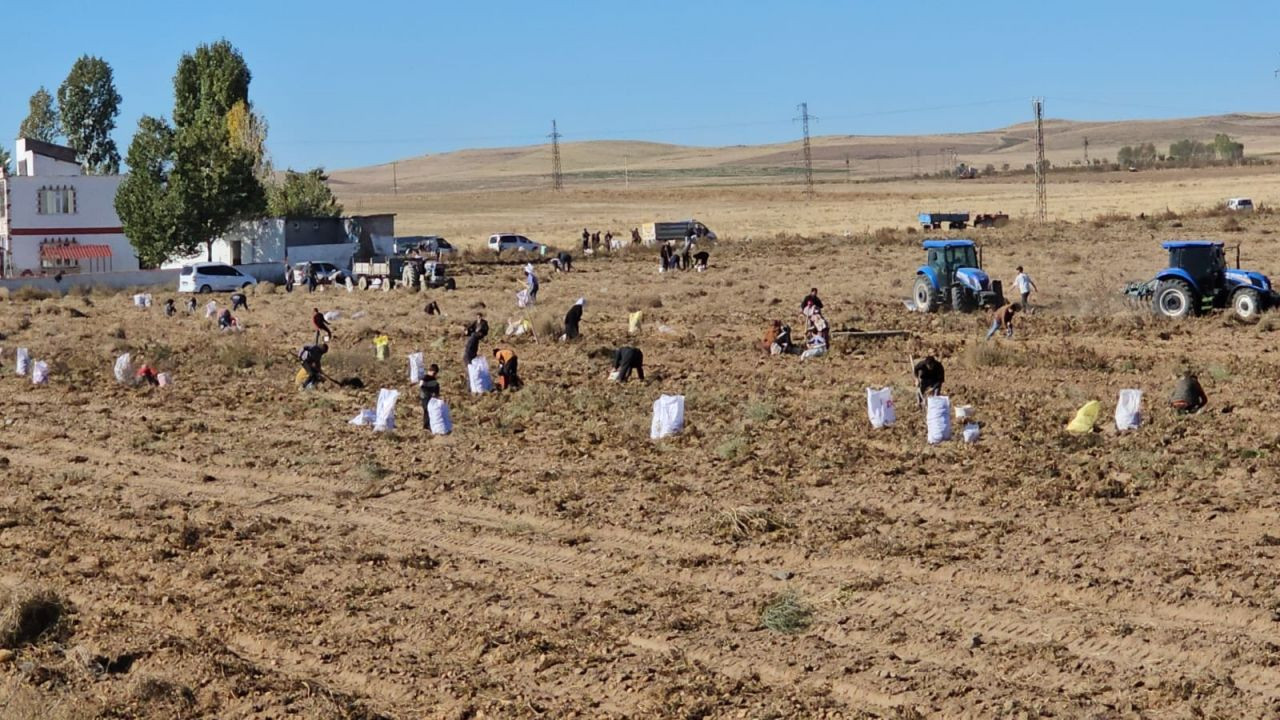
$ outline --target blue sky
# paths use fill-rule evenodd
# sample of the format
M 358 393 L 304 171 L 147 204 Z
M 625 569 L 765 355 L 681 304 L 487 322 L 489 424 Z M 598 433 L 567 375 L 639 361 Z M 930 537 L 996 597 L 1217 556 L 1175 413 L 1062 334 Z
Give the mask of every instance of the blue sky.
M 270 123 L 269 146 L 278 167 L 350 167 L 468 147 L 540 143 L 556 117 L 566 141 L 621 138 L 710 145 L 781 141 L 796 138 L 795 105 L 804 100 L 819 119 L 814 134 L 908 134 L 989 129 L 1029 119 L 1029 98 L 1043 95 L 1048 117 L 1101 120 L 1275 110 L 1280 93 L 1280 55 L 1271 3 L 1237 2 L 1224 7 L 1173 0 L 1165 2 L 751 2 L 644 1 L 640 2 L 434 2 L 418 0 L 205 2 L 71 2 L 52 12 L 42 3 L 7 2 L 0 127 L 15 135 L 31 93 L 42 84 L 54 91 L 80 53 L 96 54 L 112 64 L 123 103 L 116 138 L 123 156 L 141 114 L 170 114 L 172 74 L 182 53 L 225 36 L 243 52 L 254 75 L 250 98 Z

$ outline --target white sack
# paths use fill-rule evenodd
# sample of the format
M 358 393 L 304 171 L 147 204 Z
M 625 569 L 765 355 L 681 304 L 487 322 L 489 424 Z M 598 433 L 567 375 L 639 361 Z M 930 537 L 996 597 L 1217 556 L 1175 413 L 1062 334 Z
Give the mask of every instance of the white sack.
M 374 426 L 374 431 L 383 431 L 395 429 L 395 407 L 399 394 L 398 390 L 382 388 L 379 392 L 376 408 L 376 414 Z
M 26 376 L 30 363 L 29 349 L 20 347 L 16 350 L 15 370 L 17 375 L 22 376 Z
M 123 384 L 127 384 L 131 382 L 133 378 L 130 353 L 124 353 L 116 359 L 114 367 L 114 376 L 117 382 Z
M 685 399 L 683 395 L 662 395 L 655 401 L 651 426 L 651 439 L 660 439 L 679 432 L 683 429 L 684 419 Z
M 451 417 L 448 405 L 439 398 L 432 398 L 428 403 L 428 419 L 431 432 L 435 435 L 446 435 L 450 434 L 453 428 Z
M 482 356 L 478 356 L 471 361 L 467 367 L 470 387 L 470 391 L 474 394 L 483 394 L 493 390 L 493 384 L 487 359 Z
M 977 442 L 980 436 L 980 426 L 976 423 L 967 423 L 962 430 L 962 438 L 965 443 L 973 443 Z
M 870 388 L 866 388 L 868 417 L 874 429 L 879 429 L 893 425 L 896 420 L 896 413 L 892 395 L 892 390 L 889 386 L 877 390 Z
M 1119 394 L 1119 398 L 1115 413 L 1115 423 L 1118 431 L 1124 431 L 1136 429 L 1140 426 L 1141 422 L 1140 410 L 1141 406 L 1142 391 L 1138 389 L 1122 389 Z
M 410 353 L 408 357 L 409 365 L 409 382 L 414 383 L 421 382 L 425 374 L 424 357 L 422 352 Z
M 526 308 L 530 303 L 529 291 L 527 289 L 523 289 L 516 293 L 516 300 L 518 308 Z
M 349 421 L 349 424 L 360 426 L 365 426 L 374 424 L 376 420 L 376 415 L 374 411 L 370 409 L 362 409 L 356 416 Z
M 172 384 L 172 379 L 170 374 L 166 372 L 157 373 L 157 383 L 159 387 L 166 387 Z
M 205 318 L 212 318 L 217 312 L 217 302 L 211 300 L 205 307 Z
M 935 444 L 952 439 L 951 408 L 949 398 L 944 396 L 932 396 L 927 399 L 927 440 L 929 444 Z
M 323 313 L 323 318 L 328 322 L 333 322 L 341 317 L 341 312 L 335 310 Z
M 48 364 L 44 361 L 36 361 L 33 366 L 31 378 L 33 384 L 46 384 L 48 377 Z

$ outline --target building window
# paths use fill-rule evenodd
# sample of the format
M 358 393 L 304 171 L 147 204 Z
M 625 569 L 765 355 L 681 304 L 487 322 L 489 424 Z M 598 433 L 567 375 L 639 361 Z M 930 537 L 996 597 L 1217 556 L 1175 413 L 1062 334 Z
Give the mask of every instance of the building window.
M 75 188 L 68 186 L 42 187 L 37 191 L 38 213 L 46 215 L 59 214 L 72 214 L 76 212 L 76 203 Z

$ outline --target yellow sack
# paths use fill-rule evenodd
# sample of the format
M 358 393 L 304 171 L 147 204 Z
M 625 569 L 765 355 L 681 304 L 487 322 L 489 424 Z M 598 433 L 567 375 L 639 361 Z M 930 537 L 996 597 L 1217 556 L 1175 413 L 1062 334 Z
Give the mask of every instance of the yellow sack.
M 1073 419 L 1066 427 L 1066 431 L 1076 434 L 1083 434 L 1092 432 L 1096 423 L 1101 407 L 1099 401 L 1094 400 L 1088 402 L 1078 410 Z
M 375 355 L 378 360 L 386 360 L 389 356 L 389 336 L 381 335 L 374 339 L 375 349 Z
M 640 326 L 643 319 L 643 311 L 636 311 L 629 314 L 629 333 L 634 334 L 639 332 Z
M 304 368 L 299 368 L 298 372 L 295 375 L 295 384 L 300 386 L 306 382 L 308 375 L 308 371 Z

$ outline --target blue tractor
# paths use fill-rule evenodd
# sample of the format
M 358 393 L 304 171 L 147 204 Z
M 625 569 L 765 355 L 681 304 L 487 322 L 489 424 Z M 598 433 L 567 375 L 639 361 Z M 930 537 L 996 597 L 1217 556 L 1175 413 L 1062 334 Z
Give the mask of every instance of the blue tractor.
M 915 282 L 912 291 L 912 308 L 921 312 L 932 312 L 947 306 L 959 312 L 970 312 L 981 307 L 999 307 L 1004 301 L 1001 282 L 990 279 L 982 269 L 978 249 L 971 239 L 929 239 L 922 242 L 927 254 L 926 264 L 917 269 Z
M 1230 307 L 1240 320 L 1255 321 L 1262 312 L 1279 304 L 1280 298 L 1273 290 L 1268 277 L 1261 273 L 1239 269 L 1239 247 L 1236 248 L 1236 269 L 1228 267 L 1223 243 L 1204 240 L 1166 242 L 1161 246 L 1169 252 L 1169 265 L 1152 280 L 1145 283 L 1131 284 L 1126 290 L 1127 294 L 1140 300 L 1150 299 L 1155 313 L 1169 318 L 1181 318 L 1211 309 Z

